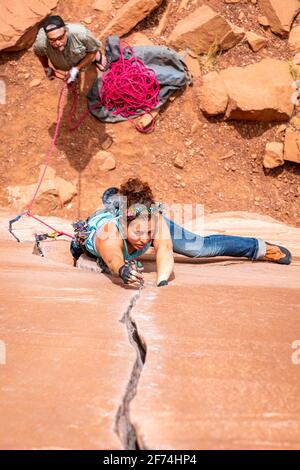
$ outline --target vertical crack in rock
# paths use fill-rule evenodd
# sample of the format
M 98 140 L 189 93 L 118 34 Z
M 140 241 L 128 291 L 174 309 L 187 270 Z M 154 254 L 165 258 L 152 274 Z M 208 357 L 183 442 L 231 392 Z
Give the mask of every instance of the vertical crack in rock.
M 142 287 L 139 292 L 134 296 L 120 321 L 126 326 L 129 340 L 136 351 L 136 358 L 124 396 L 117 412 L 115 424 L 115 431 L 120 439 L 125 450 L 140 450 L 141 447 L 138 441 L 136 430 L 130 419 L 130 403 L 135 397 L 138 384 L 146 357 L 146 346 L 143 342 L 139 334 L 136 324 L 132 318 L 131 313 L 137 302 L 141 298 Z

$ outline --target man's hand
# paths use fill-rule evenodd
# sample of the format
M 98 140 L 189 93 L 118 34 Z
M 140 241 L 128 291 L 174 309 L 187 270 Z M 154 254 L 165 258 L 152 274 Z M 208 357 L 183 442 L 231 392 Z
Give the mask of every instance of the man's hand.
M 125 284 L 130 285 L 137 287 L 141 287 L 142 286 L 144 282 L 142 273 L 143 269 L 142 267 L 138 267 L 133 263 L 129 262 L 125 262 L 125 263 L 119 270 L 119 275 Z
M 77 78 L 79 74 L 79 69 L 76 67 L 72 67 L 66 75 L 67 84 L 69 84 L 75 81 Z
M 55 72 L 53 68 L 48 66 L 49 67 L 44 68 L 45 74 L 48 80 L 53 80 L 55 77 Z

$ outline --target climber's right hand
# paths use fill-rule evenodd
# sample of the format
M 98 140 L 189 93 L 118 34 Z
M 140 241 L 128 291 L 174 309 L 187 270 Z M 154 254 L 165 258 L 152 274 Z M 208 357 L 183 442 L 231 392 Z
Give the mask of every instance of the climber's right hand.
M 47 79 L 49 80 L 53 80 L 55 77 L 55 72 L 53 68 L 51 67 L 46 67 L 45 69 L 44 67 L 45 74 Z
M 144 283 L 143 276 L 140 269 L 137 270 L 136 266 L 134 264 L 126 263 L 119 269 L 119 277 L 123 280 L 124 284 L 131 285 L 139 288 Z

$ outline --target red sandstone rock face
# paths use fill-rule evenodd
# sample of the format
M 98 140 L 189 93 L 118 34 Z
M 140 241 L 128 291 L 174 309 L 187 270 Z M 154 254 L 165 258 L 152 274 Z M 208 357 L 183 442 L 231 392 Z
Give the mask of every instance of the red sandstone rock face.
M 300 278 L 300 230 L 256 214 L 230 213 L 206 215 L 204 227 L 201 220 L 191 220 L 186 227 L 202 234 L 218 233 L 260 237 L 271 242 L 285 244 L 294 254 L 293 264 L 287 266 L 229 258 L 190 260 L 178 256 L 175 268 L 175 277 L 167 287 L 155 287 L 155 264 L 144 261 L 146 284 L 131 311 L 132 319 L 136 322 L 140 338 L 147 348 L 146 359 L 137 388 L 137 393 L 130 405 L 130 420 L 134 426 L 140 446 L 153 449 L 299 448 L 300 436 L 299 408 L 300 366 L 292 363 L 293 341 L 299 340 L 300 318 L 298 314 Z M 0 411 L 1 415 L 0 448 L 8 449 L 26 448 L 121 449 L 123 445 L 114 431 L 116 415 L 127 387 L 136 355 L 128 340 L 126 330 L 119 320 L 136 296 L 136 291 L 127 290 L 102 275 L 72 268 L 67 241 L 45 242 L 45 258 L 31 255 L 33 233 L 43 229 L 28 217 L 14 226 L 23 243 L 12 242 L 7 230 L 8 214 L 0 211 L 0 256 L 1 280 L 0 340 L 7 345 L 7 363 L 0 362 L 1 383 L 0 394 Z M 63 230 L 71 230 L 68 221 L 48 217 L 47 222 Z M 91 269 L 83 259 L 82 268 Z
M 0 432 L 0 449 L 118 449 L 122 446 L 115 430 L 116 415 L 128 383 L 136 353 L 128 341 L 126 327 L 119 322 L 134 293 L 112 284 L 108 279 L 81 271 L 61 263 L 63 258 L 59 256 L 59 263 L 32 255 L 32 243 L 18 244 L 12 241 L 1 241 L 0 246 L 1 284 L 0 340 L 6 344 L 6 364 L 0 363 L 1 384 L 0 393 L 0 410 L 2 426 Z
M 197 261 L 201 264 L 176 264 L 174 281 L 167 287 L 155 291 L 145 290 L 134 311 L 134 318 L 147 346 L 146 364 L 142 372 L 136 396 L 131 406 L 131 420 L 135 426 L 141 447 L 152 449 L 298 449 L 300 440 L 300 422 L 299 418 L 300 366 L 293 363 L 292 356 L 295 351 L 292 347 L 295 340 L 299 340 L 300 320 L 298 313 L 300 297 L 300 230 L 278 223 L 270 218 L 246 213 L 210 214 L 206 219 L 204 234 L 217 233 L 257 236 L 289 246 L 294 255 L 294 263 L 287 267 L 261 262 L 254 263 L 235 259 L 215 259 Z
M 131 413 L 133 423 L 136 427 L 141 446 L 150 449 L 298 449 L 300 440 L 299 366 L 292 364 L 292 343 L 299 338 L 300 319 L 296 312 L 300 300 L 299 287 L 293 279 L 300 274 L 299 264 L 283 274 L 276 266 L 216 262 L 193 267 L 193 276 L 189 267 L 182 265 L 176 267 L 176 283 L 155 293 L 148 291 L 137 305 L 135 319 L 147 345 L 147 358 Z
M 2 0 L 0 6 L 0 50 L 7 49 L 14 51 L 25 49 L 31 46 L 35 38 L 38 29 L 37 26 L 51 11 L 51 10 L 57 6 L 58 0 L 17 0 L 13 1 L 7 0 Z

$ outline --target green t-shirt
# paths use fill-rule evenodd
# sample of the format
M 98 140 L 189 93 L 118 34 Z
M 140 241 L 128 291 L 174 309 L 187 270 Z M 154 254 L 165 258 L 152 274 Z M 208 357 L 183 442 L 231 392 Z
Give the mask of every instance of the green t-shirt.
M 85 57 L 87 53 L 99 51 L 100 43 L 84 25 L 77 23 L 70 23 L 66 25 L 68 37 L 68 40 L 64 50 L 60 51 L 52 47 L 48 40 L 45 32 L 42 27 L 39 31 L 36 40 L 33 46 L 34 53 L 39 56 L 47 56 L 48 58 L 56 69 L 66 71 L 75 66 Z

